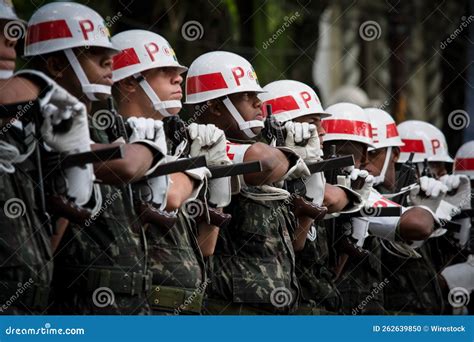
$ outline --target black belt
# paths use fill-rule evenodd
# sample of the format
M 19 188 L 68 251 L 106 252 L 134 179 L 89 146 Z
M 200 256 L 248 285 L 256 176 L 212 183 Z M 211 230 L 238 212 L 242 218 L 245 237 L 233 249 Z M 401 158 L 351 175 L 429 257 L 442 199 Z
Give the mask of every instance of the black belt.
M 71 287 L 81 290 L 89 292 L 95 291 L 98 287 L 109 287 L 114 293 L 119 294 L 138 295 L 147 291 L 151 288 L 152 282 L 152 276 L 151 272 L 145 274 L 141 272 L 125 272 L 121 269 L 113 268 L 63 268 L 57 271 L 62 282 L 67 281 L 71 283 Z

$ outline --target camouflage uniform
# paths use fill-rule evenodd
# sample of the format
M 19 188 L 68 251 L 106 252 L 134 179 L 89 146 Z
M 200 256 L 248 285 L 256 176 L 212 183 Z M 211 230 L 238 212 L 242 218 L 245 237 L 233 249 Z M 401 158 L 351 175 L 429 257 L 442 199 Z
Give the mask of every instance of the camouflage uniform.
M 294 221 L 285 201 L 255 201 L 239 194 L 234 196 L 231 203 L 225 210 L 232 215 L 232 220 L 228 227 L 220 231 L 215 251 L 209 262 L 209 275 L 211 282 L 208 286 L 206 305 L 203 313 L 212 314 L 270 314 L 287 313 L 293 310 L 298 299 L 299 291 L 295 271 L 295 257 L 290 234 L 294 234 Z M 247 188 L 247 191 L 257 194 L 262 192 L 257 187 Z
M 177 223 L 170 229 L 156 225 L 149 225 L 146 234 L 153 277 L 153 285 L 149 295 L 149 302 L 154 314 L 164 314 L 168 313 L 181 314 L 199 314 L 201 310 L 202 300 L 205 289 L 205 267 L 204 260 L 197 241 L 197 227 L 195 222 L 179 211 Z
M 103 200 L 99 214 L 83 226 L 70 224 L 65 233 L 55 257 L 55 267 L 54 280 L 55 300 L 52 312 L 63 314 L 149 314 L 146 293 L 151 285 L 151 276 L 148 270 L 144 239 L 144 230 L 134 212 L 129 192 L 125 186 L 113 186 L 102 184 L 100 188 Z M 105 132 L 91 127 L 91 138 L 98 143 L 108 143 L 109 140 Z M 113 291 L 114 302 L 112 296 Z
M 341 300 L 340 295 L 333 282 L 334 274 L 329 269 L 329 256 L 328 237 L 324 223 L 320 223 L 312 226 L 304 247 L 302 251 L 296 252 L 296 272 L 301 290 L 301 300 L 296 314 L 302 315 L 321 314 L 330 314 L 338 312 L 340 308 Z
M 430 260 L 430 247 L 425 245 L 416 250 L 422 255 L 422 258 L 399 258 L 384 250 L 382 256 L 385 275 L 389 281 L 385 289 L 385 302 L 386 310 L 392 314 L 404 313 L 419 314 L 442 314 L 444 305 L 442 293 L 438 281 L 436 272 Z
M 20 314 L 43 313 L 48 303 L 48 296 L 52 274 L 52 256 L 49 239 L 45 229 L 42 225 L 43 221 L 38 205 L 37 188 L 37 166 L 34 154 L 22 163 L 14 164 L 15 172 L 11 174 L 7 173 L 0 173 L 0 314 Z M 4 126 L 0 132 L 0 140 L 12 145 L 19 149 L 20 153 L 25 153 L 28 147 L 34 140 L 32 135 L 27 134 L 28 129 L 21 130 L 14 126 L 8 127 Z M 13 116 L 23 108 L 27 108 L 28 104 L 23 103 L 6 106 L 1 106 L 0 111 L 5 110 Z M 32 111 L 39 109 L 36 101 L 34 106 L 28 108 Z M 36 113 L 25 113 L 24 117 L 30 117 Z
M 384 290 L 386 285 L 382 274 L 381 263 L 381 247 L 379 238 L 372 236 L 365 238 L 363 248 L 369 252 L 364 258 L 356 258 L 350 257 L 346 263 L 343 271 L 336 285 L 342 296 L 342 312 L 345 314 L 367 314 L 375 315 L 384 314 Z
M 443 310 L 443 296 L 437 279 L 437 275 L 430 258 L 429 246 L 424 245 L 416 251 L 421 254 L 422 258 L 404 258 L 396 256 L 382 248 L 382 268 L 384 276 L 388 281 L 384 289 L 384 299 L 386 311 L 390 314 L 440 314 Z M 380 188 L 381 191 L 388 193 L 386 189 Z

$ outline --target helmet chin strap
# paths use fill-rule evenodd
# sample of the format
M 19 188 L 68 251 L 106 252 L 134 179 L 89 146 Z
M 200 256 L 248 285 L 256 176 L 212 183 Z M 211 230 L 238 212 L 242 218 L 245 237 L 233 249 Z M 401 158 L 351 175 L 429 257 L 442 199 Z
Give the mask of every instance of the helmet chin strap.
M 182 105 L 181 101 L 177 100 L 161 101 L 157 94 L 152 88 L 145 78 L 141 73 L 137 73 L 132 76 L 136 79 L 143 90 L 152 103 L 154 110 L 159 112 L 162 116 L 167 117 L 174 116 L 166 109 L 173 108 L 177 108 L 181 109 Z
M 392 152 L 392 148 L 391 146 L 387 148 L 386 154 L 383 166 L 381 171 L 379 175 L 375 177 L 374 178 L 374 185 L 378 185 L 383 183 L 385 179 L 385 177 L 388 167 Z
M 264 127 L 263 121 L 257 120 L 245 121 L 230 99 L 226 96 L 223 102 L 226 107 L 231 114 L 238 125 L 240 130 L 244 132 L 245 135 L 249 138 L 253 138 L 257 135 L 250 129 L 257 127 Z
M 0 79 L 8 79 L 12 77 L 14 72 L 13 70 L 0 70 Z
M 111 87 L 106 85 L 96 84 L 91 84 L 88 79 L 86 75 L 75 54 L 71 48 L 64 50 L 66 56 L 78 79 L 81 84 L 82 89 L 83 93 L 87 96 L 90 101 L 100 101 L 95 95 L 95 93 L 99 93 L 109 95 L 111 95 Z

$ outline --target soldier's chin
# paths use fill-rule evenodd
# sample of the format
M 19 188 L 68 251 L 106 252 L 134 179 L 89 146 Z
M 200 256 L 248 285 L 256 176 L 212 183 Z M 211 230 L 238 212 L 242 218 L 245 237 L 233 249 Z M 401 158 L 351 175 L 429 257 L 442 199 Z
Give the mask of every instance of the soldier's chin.
M 110 94 L 98 93 L 94 93 L 94 96 L 100 101 L 104 101 L 108 99 L 108 98 L 112 96 Z
M 255 128 L 251 128 L 252 132 L 257 135 L 261 133 L 259 132 L 261 132 L 263 128 L 261 127 L 253 127 Z

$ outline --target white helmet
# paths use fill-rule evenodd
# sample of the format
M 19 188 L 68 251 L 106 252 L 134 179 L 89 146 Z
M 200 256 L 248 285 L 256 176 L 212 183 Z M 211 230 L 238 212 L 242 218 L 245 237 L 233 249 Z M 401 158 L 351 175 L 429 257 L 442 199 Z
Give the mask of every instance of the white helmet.
M 338 103 L 326 108 L 326 112 L 332 115 L 330 118 L 326 118 L 322 120 L 322 126 L 325 130 L 326 134 L 323 141 L 344 140 L 353 141 L 362 143 L 372 147 L 372 138 L 371 125 L 368 117 L 362 108 L 357 105 L 349 103 Z
M 113 73 L 113 80 L 116 82 L 131 76 L 135 78 L 152 103 L 155 110 L 160 112 L 165 117 L 172 115 L 166 110 L 169 108 L 181 108 L 182 105 L 180 100 L 161 101 L 156 93 L 144 77 L 141 72 L 150 69 L 166 67 L 177 67 L 181 73 L 188 69 L 180 64 L 179 64 L 174 51 L 166 39 L 155 33 L 143 30 L 129 30 L 118 34 L 112 37 L 112 42 L 115 47 L 121 50 L 121 53 L 114 56 Z
M 390 159 L 392 154 L 392 147 L 400 147 L 404 145 L 399 136 L 396 123 L 390 114 L 378 108 L 366 108 L 364 110 L 370 120 L 372 132 L 372 139 L 374 147 L 368 149 L 369 151 L 382 148 L 386 148 L 387 149 L 383 166 L 379 175 L 375 177 L 374 185 L 380 184 L 384 182 L 386 172 L 388 168 Z
M 15 11 L 13 4 L 11 0 L 0 0 L 0 20 L 6 20 L 19 21 L 23 23 L 27 23 L 23 20 L 19 19 Z
M 277 120 L 281 122 L 285 122 L 300 117 L 311 114 L 320 114 L 321 118 L 332 116 L 323 110 L 320 100 L 314 90 L 309 86 L 301 82 L 290 80 L 279 80 L 268 84 L 262 89 L 267 92 L 258 96 L 263 102 L 263 106 L 265 109 L 268 104 L 272 106 L 272 112 Z
M 468 176 L 472 180 L 474 180 L 474 141 L 470 141 L 465 143 L 459 148 L 457 152 L 454 160 L 453 173 L 456 174 L 462 174 Z
M 79 47 L 101 47 L 113 50 L 116 50 L 111 43 L 109 31 L 107 27 L 104 23 L 104 19 L 96 12 L 88 7 L 77 3 L 65 2 L 54 2 L 41 7 L 33 14 L 28 23 L 28 28 L 25 43 L 25 48 L 24 52 L 25 56 L 37 56 L 59 51 L 63 51 L 80 82 L 84 93 L 92 101 L 97 100 L 93 93 L 111 94 L 111 86 L 90 83 L 75 54 L 72 49 Z
M 400 123 L 398 126 L 398 131 L 403 143 L 405 144 L 402 148 L 398 162 L 403 163 L 407 161 L 411 152 L 415 152 L 413 162 L 418 163 L 422 162 L 426 159 L 430 162 L 445 162 L 452 163 L 453 159 L 449 156 L 447 143 L 444 134 L 435 126 L 429 123 L 417 120 L 411 120 Z
M 192 104 L 201 103 L 222 97 L 226 97 L 223 102 L 243 132 L 250 138 L 257 136 L 252 132 L 251 128 L 264 126 L 263 122 L 259 120 L 245 121 L 241 115 L 227 96 L 231 94 L 243 92 L 252 92 L 261 93 L 263 90 L 258 82 L 257 76 L 251 64 L 244 58 L 236 54 L 223 51 L 217 51 L 204 54 L 193 61 L 188 71 L 186 81 L 186 104 Z

